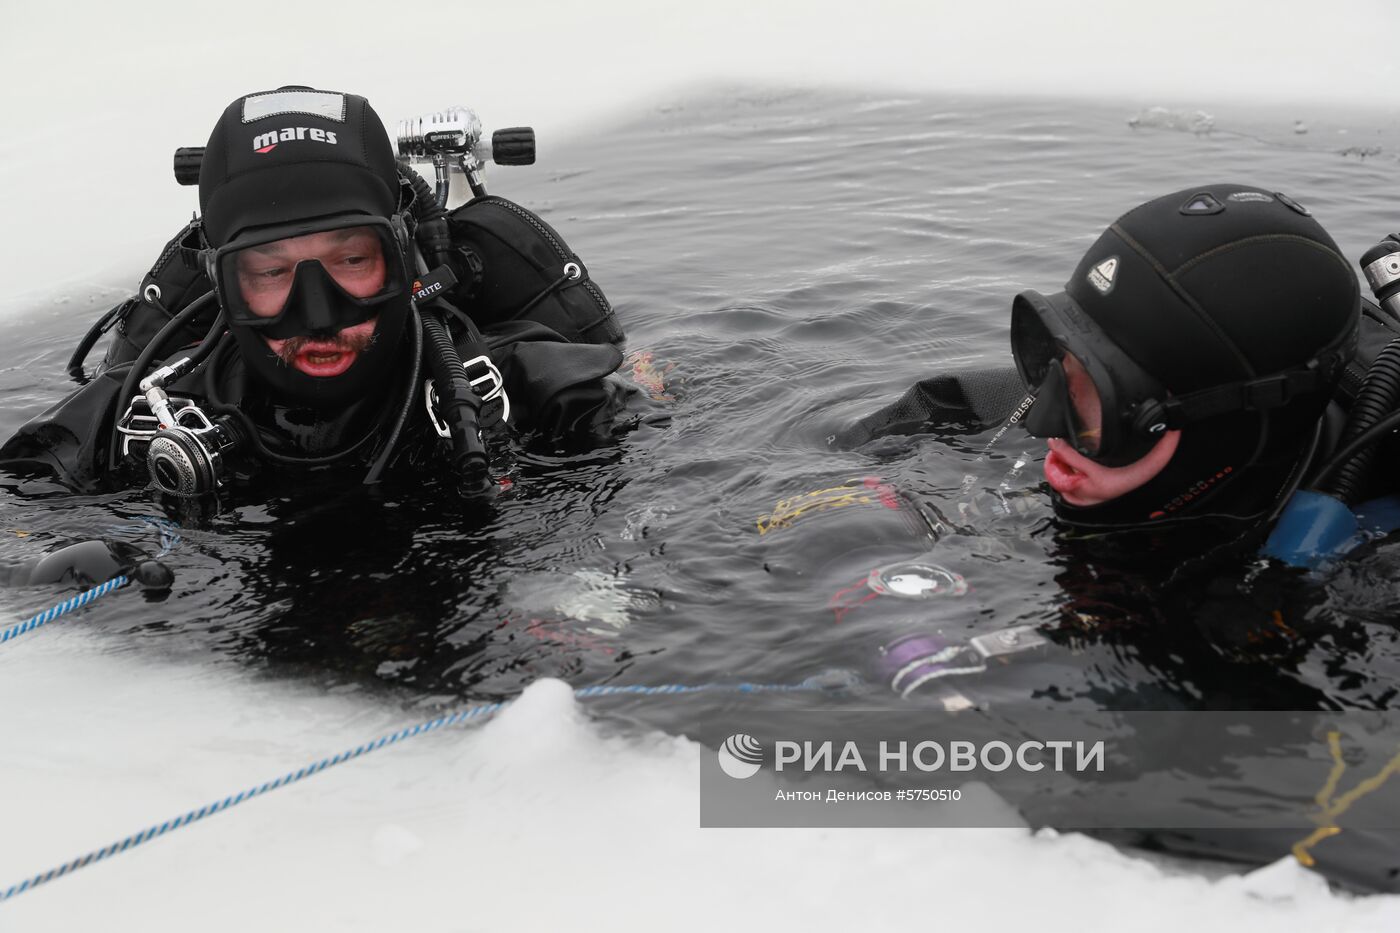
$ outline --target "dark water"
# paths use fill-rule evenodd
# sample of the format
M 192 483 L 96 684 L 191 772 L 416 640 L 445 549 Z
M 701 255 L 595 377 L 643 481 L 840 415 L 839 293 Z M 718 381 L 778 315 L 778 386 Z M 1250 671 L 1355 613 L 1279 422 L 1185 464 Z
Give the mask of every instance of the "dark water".
M 491 189 L 540 211 L 584 257 L 629 331 L 630 372 L 649 386 L 674 417 L 582 457 L 503 450 L 498 466 L 511 485 L 486 512 L 452 498 L 436 479 L 371 495 L 350 483 L 235 509 L 186 529 L 169 562 L 179 578 L 173 594 L 158 603 L 124 592 L 79 623 L 110 634 L 111 651 L 184 656 L 434 705 L 510 696 L 541 675 L 583 683 L 791 682 L 835 668 L 867 675 L 877 647 L 899 632 L 930 630 L 961 638 L 1019 623 L 1043 626 L 1056 640 L 1032 660 L 989 673 L 977 689 L 999 701 L 1100 706 L 1392 707 L 1400 664 L 1392 606 L 1400 547 L 1381 544 L 1310 589 L 1301 610 L 1320 633 L 1290 644 L 1275 663 L 1245 663 L 1201 639 L 1194 617 L 1175 616 L 1151 588 L 1169 557 L 1126 560 L 1116 580 L 1084 580 L 1081 557 L 1054 529 L 1039 477 L 1039 444 L 1014 435 L 979 460 L 987 436 L 909 439 L 843 452 L 827 444 L 833 432 L 934 372 L 1006 365 L 1009 300 L 1021 288 L 1058 289 L 1088 243 L 1118 214 L 1150 196 L 1216 180 L 1242 181 L 1286 192 L 1307 204 L 1353 258 L 1400 223 L 1393 195 L 1396 132 L 1348 118 L 1298 134 L 1287 113 L 1218 119 L 1209 133 L 1193 115 L 1149 114 L 1131 127 L 1132 108 L 976 99 L 904 99 L 778 93 L 712 96 L 571 142 L 533 170 L 496 170 Z M 157 546 L 144 518 L 163 514 L 145 493 L 0 504 L 4 560 L 105 533 Z M 62 362 L 93 314 L 68 306 L 36 310 L 0 353 L 1 431 L 6 434 L 67 390 Z M 968 594 L 891 610 L 867 605 L 838 619 L 831 601 L 879 561 L 924 554 L 969 582 Z M 620 713 L 680 733 L 730 698 L 628 707 Z M 57 600 L 53 589 L 4 592 L 6 608 L 26 615 Z

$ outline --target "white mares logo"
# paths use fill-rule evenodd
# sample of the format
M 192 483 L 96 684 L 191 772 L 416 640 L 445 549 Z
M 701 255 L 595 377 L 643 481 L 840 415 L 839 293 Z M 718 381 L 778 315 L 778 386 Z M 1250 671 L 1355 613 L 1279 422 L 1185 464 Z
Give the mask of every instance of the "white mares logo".
M 1114 287 L 1119 264 L 1119 258 L 1115 256 L 1096 264 L 1088 274 L 1087 278 L 1091 285 L 1103 295 L 1107 295 Z
M 761 766 L 763 750 L 761 744 L 751 736 L 740 733 L 729 736 L 718 751 L 718 760 L 721 768 L 729 777 L 737 779 L 746 779 L 757 773 Z
M 307 140 L 334 145 L 338 144 L 336 131 L 298 126 L 269 131 L 254 137 L 252 146 L 255 152 L 264 154 L 272 150 L 280 142 Z

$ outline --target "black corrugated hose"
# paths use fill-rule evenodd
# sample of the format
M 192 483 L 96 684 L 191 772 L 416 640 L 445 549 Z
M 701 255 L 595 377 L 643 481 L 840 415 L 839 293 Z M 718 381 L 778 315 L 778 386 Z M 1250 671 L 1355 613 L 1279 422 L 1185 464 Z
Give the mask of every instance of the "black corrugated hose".
M 1339 447 L 1344 456 L 1348 445 L 1393 411 L 1400 400 L 1400 338 L 1395 338 L 1379 353 L 1369 368 L 1344 428 Z M 1329 494 L 1349 505 L 1355 504 L 1355 499 L 1362 491 L 1365 478 L 1377 453 L 1376 444 L 1370 443 L 1345 460 L 1333 459 L 1318 474 L 1317 491 Z

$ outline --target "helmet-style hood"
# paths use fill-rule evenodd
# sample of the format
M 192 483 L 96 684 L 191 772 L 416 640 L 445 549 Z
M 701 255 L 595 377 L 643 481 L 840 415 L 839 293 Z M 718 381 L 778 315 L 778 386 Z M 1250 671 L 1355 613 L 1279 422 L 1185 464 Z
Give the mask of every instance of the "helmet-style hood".
M 1205 400 L 1183 429 L 1178 450 L 1163 471 L 1139 489 L 1098 507 L 1074 507 L 1056 495 L 1055 510 L 1063 520 L 1082 525 L 1121 526 L 1209 514 L 1250 518 L 1273 505 L 1285 480 L 1305 452 L 1344 363 L 1353 351 L 1360 314 L 1357 278 L 1332 239 L 1303 207 L 1284 195 L 1242 185 L 1218 184 L 1188 189 L 1150 201 L 1124 215 L 1099 237 L 1082 259 L 1062 292 L 1042 300 L 1091 323 L 1096 339 L 1108 341 L 1171 397 Z M 1273 386 L 1238 387 L 1282 374 L 1291 374 L 1285 396 L 1270 396 Z M 1124 413 L 1104 411 L 1105 422 Z
M 321 228 L 345 228 L 361 217 L 380 226 L 394 218 L 399 206 L 399 182 L 394 152 L 382 122 L 363 96 L 290 86 L 245 96 L 228 105 L 209 138 L 201 168 L 199 192 L 205 234 L 212 248 L 210 266 L 225 309 L 239 302 L 238 283 L 217 269 L 222 255 L 244 243 L 303 235 Z M 388 293 L 375 299 L 373 341 L 345 372 L 327 377 L 312 376 L 276 358 L 258 327 L 230 313 L 228 325 L 252 376 L 271 388 L 273 396 L 289 404 L 305 404 L 324 409 L 339 408 L 379 388 L 389 373 L 410 315 L 409 275 L 399 273 Z M 363 321 L 367 312 L 346 316 L 350 299 L 329 287 L 309 287 L 329 279 L 323 271 L 301 271 L 290 302 L 322 302 L 326 307 L 290 308 L 284 321 L 329 321 L 345 318 L 340 328 Z M 400 222 L 393 220 L 394 235 L 382 239 L 389 267 L 404 269 L 407 237 Z M 285 322 L 275 336 L 329 339 L 338 327 L 324 324 L 305 334 L 289 334 Z

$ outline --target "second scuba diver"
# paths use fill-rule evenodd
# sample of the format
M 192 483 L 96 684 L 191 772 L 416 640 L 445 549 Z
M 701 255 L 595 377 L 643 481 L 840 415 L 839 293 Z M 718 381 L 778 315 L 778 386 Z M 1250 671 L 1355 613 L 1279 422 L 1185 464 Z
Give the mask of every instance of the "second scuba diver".
M 1244 185 L 1214 184 L 1174 192 L 1131 209 L 1097 238 L 1059 293 L 1024 291 L 1012 302 L 1011 341 L 1015 366 L 934 376 L 919 383 L 897 401 L 834 436 L 833 443 L 851 449 L 883 436 L 905 434 L 975 435 L 1000 425 L 982 455 L 1023 431 L 1047 441 L 1043 466 L 1054 522 L 1053 544 L 1064 553 L 1057 580 L 1067 597 L 1058 607 L 1064 637 L 1100 639 L 1116 626 L 1150 631 L 1177 597 L 1194 600 L 1219 580 L 1210 575 L 1253 558 L 1295 490 L 1309 487 L 1337 447 L 1366 428 L 1349 408 L 1372 408 L 1368 364 L 1400 331 L 1393 313 L 1361 297 L 1356 275 L 1334 242 L 1308 210 L 1284 194 Z M 969 475 L 959 502 L 924 504 L 874 478 L 786 500 L 758 528 L 765 537 L 799 522 L 816 531 L 823 569 L 815 574 L 847 642 L 854 635 L 874 657 L 875 674 L 898 694 L 931 693 L 955 705 L 970 702 L 952 683 L 974 687 L 991 657 L 1006 660 L 1045 645 L 1048 632 L 1033 623 L 987 632 L 966 599 L 945 600 L 976 589 L 977 577 L 955 559 L 962 536 L 947 535 L 983 516 L 1037 515 L 1035 497 L 1004 489 L 980 502 Z M 1288 612 L 1287 599 L 1261 585 L 1244 595 L 1230 591 L 1228 619 L 1188 610 L 1194 624 L 1221 626 L 1207 638 L 1227 654 L 1240 647 L 1266 655 L 1257 622 L 1267 620 L 1270 640 L 1296 635 L 1274 611 Z M 1382 474 L 1352 476 L 1351 502 L 1387 491 Z M 811 547 L 773 541 L 766 555 L 796 549 L 812 567 Z M 1011 469 L 1018 477 L 1033 458 L 1022 452 Z M 867 504 L 861 519 L 846 505 Z M 1283 574 L 1285 590 L 1297 575 Z
M 1268 517 L 1335 440 L 1341 422 L 1323 417 L 1356 352 L 1362 308 L 1355 274 L 1329 235 L 1305 209 L 1285 195 L 1241 185 L 1211 185 L 1177 192 L 1145 203 L 1119 218 L 1088 250 L 1061 293 L 1021 292 L 1012 304 L 1011 339 L 1016 369 L 934 377 L 841 435 L 843 446 L 856 445 L 883 434 L 921 431 L 958 418 L 991 425 L 1014 417 L 1032 436 L 1048 439 L 1044 470 L 1056 516 L 1063 524 L 1083 529 L 1158 527 L 1193 522 L 1222 522 L 1239 531 Z M 1367 301 L 1367 345 L 1400 331 L 1400 322 Z M 1352 366 L 1345 392 L 1354 396 L 1365 369 Z
M 1095 240 L 1058 293 L 1022 292 L 1011 302 L 1010 335 L 1014 366 L 935 375 L 916 384 L 902 398 L 834 435 L 832 443 L 881 461 L 906 451 L 892 435 L 960 436 L 944 449 L 1010 465 L 1000 488 L 979 495 L 970 476 L 960 492 L 917 494 L 874 477 L 788 498 L 759 522 L 765 569 L 815 568 L 792 587 L 826 600 L 825 644 L 893 694 L 925 707 L 1076 710 L 1329 709 L 1331 698 L 1293 668 L 1321 622 L 1305 616 L 1299 571 L 1262 564 L 1259 550 L 1288 559 L 1303 549 L 1280 538 L 1298 495 L 1325 491 L 1347 506 L 1394 490 L 1394 479 L 1378 466 L 1395 461 L 1384 437 L 1369 467 L 1351 460 L 1345 450 L 1394 409 L 1400 370 L 1385 362 L 1400 328 L 1392 309 L 1363 298 L 1352 266 L 1310 212 L 1286 195 L 1252 186 L 1212 183 L 1155 198 L 1124 214 Z M 1110 834 L 1116 839 L 1184 853 L 1266 862 L 1287 855 L 1300 834 L 1268 831 L 1146 830 Z M 1316 855 L 1322 874 L 1371 887 L 1394 887 L 1394 838 L 1361 824 Z M 1033 469 L 1024 434 L 1043 439 L 1046 498 L 1017 480 Z M 1042 595 L 1045 571 L 1059 590 L 1047 611 Z M 1352 528 L 1367 528 L 1367 509 L 1358 505 Z

